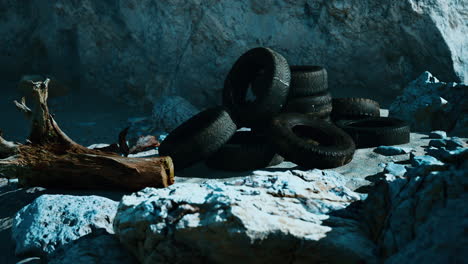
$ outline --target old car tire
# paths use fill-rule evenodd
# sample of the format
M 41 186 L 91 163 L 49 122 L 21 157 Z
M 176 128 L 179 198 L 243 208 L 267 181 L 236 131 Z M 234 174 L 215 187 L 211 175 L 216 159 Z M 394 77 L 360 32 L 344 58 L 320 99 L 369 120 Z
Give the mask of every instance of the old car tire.
M 325 93 L 314 96 L 296 98 L 288 100 L 288 101 L 283 109 L 283 112 L 291 112 L 309 114 L 319 117 L 324 117 L 329 115 L 332 111 L 332 103 L 331 105 L 332 98 L 330 92 Z
M 379 103 L 373 100 L 364 98 L 333 98 L 332 103 L 332 107 L 333 109 L 331 115 L 333 120 L 348 119 L 356 119 L 370 117 L 380 117 L 380 108 Z
M 238 127 L 253 127 L 261 123 L 266 123 L 275 115 L 279 113 L 286 101 L 289 90 L 290 78 L 291 78 L 289 66 L 285 58 L 271 49 L 267 48 L 259 47 L 250 50 L 243 54 L 235 63 L 229 72 L 224 83 L 223 96 L 223 105 L 229 109 Z M 247 93 L 250 86 L 257 98 L 252 101 L 247 101 Z
M 410 139 L 410 126 L 404 121 L 396 118 L 382 117 L 373 117 L 354 120 L 339 120 L 334 123 L 345 131 L 352 137 L 355 142 L 357 147 L 362 148 L 371 147 L 375 147 L 383 145 L 395 145 L 408 143 Z
M 290 66 L 291 74 L 291 81 L 289 94 L 289 98 L 304 97 L 313 95 L 328 90 L 328 78 L 326 69 L 320 66 Z
M 236 131 L 237 127 L 231 118 L 229 113 L 222 107 L 215 107 L 201 112 L 191 118 L 172 131 L 161 144 L 159 148 L 159 154 L 162 156 L 171 156 L 176 170 L 182 169 L 187 167 L 210 156 L 228 141 Z
M 282 157 L 275 152 L 275 148 L 267 143 L 268 141 L 265 136 L 249 131 L 237 131 L 230 140 L 209 158 L 207 159 L 205 163 L 208 167 L 221 170 L 234 171 L 245 171 L 258 169 L 279 164 L 283 161 Z
M 286 159 L 295 163 L 305 168 L 317 168 L 321 169 L 328 168 L 332 168 L 344 165 L 351 161 L 355 150 L 355 145 L 351 137 L 342 130 L 332 124 L 322 120 L 314 119 L 304 114 L 292 113 L 285 113 L 277 116 L 272 120 L 271 129 L 271 141 L 277 149 L 278 153 Z

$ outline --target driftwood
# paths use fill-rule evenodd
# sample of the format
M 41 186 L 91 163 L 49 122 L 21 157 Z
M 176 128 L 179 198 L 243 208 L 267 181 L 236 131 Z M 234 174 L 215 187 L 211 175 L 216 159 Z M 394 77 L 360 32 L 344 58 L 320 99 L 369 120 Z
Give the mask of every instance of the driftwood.
M 134 191 L 147 187 L 166 187 L 174 183 L 174 169 L 171 157 L 135 158 L 123 157 L 117 154 L 98 150 L 89 149 L 76 143 L 63 132 L 49 112 L 47 104 L 49 78 L 43 82 L 34 82 L 32 86 L 33 99 L 35 103 L 34 112 L 27 106 L 24 98 L 19 102 L 15 101 L 17 108 L 25 113 L 26 117 L 32 121 L 32 129 L 28 140 L 26 144 L 13 143 L 5 140 L 0 131 L 0 175 L 9 178 L 18 178 L 19 185 L 26 186 L 36 186 L 81 189 L 114 189 Z

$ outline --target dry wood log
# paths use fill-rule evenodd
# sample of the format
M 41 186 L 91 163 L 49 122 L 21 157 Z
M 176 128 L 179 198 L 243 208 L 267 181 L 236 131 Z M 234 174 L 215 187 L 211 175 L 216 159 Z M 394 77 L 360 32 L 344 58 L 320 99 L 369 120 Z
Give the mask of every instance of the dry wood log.
M 174 183 L 174 170 L 172 161 L 170 157 L 137 158 L 128 158 L 112 153 L 89 149 L 76 143 L 61 130 L 49 112 L 47 104 L 49 78 L 42 82 L 33 82 L 31 88 L 36 105 L 34 112 L 27 107 L 24 97 L 21 102 L 15 101 L 17 108 L 24 113 L 32 122 L 31 132 L 27 144 L 20 144 L 7 141 L 0 135 L 0 175 L 10 178 L 18 178 L 19 184 L 25 186 L 36 186 L 81 189 L 114 189 L 136 191 L 146 187 L 166 187 Z

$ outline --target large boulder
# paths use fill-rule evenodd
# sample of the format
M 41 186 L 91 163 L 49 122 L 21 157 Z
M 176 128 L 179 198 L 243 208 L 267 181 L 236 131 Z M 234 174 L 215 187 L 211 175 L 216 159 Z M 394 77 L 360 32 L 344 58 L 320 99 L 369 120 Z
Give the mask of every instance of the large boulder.
M 71 242 L 96 230 L 101 228 L 112 234 L 113 232 L 112 223 L 116 212 L 118 203 L 107 198 L 96 196 L 49 195 L 42 195 L 31 203 L 20 210 L 16 215 L 13 222 L 12 233 L 12 237 L 16 242 L 16 247 L 15 254 L 19 256 L 45 256 L 59 247 Z
M 398 96 L 389 108 L 389 116 L 396 117 L 407 121 L 411 126 L 412 131 L 428 132 L 435 130 L 453 131 L 468 136 L 468 87 L 463 84 L 441 82 L 429 72 L 425 71 L 416 79 L 409 83 L 404 90 L 402 95 Z
M 344 209 L 352 203 L 360 201 L 362 196 L 344 187 L 346 180 L 338 173 L 316 170 L 309 172 L 293 170 L 284 172 L 274 172 L 246 177 L 235 181 L 223 182 L 212 180 L 201 184 L 189 183 L 180 183 L 164 189 L 147 188 L 137 193 L 122 198 L 114 223 L 114 229 L 121 242 L 136 255 L 140 263 L 258 263 L 258 257 L 264 263 L 317 263 L 321 262 L 334 263 L 372 263 L 376 260 L 374 244 L 366 238 L 360 228 L 360 219 L 352 217 L 353 213 Z
M 468 178 L 468 148 L 464 147 L 457 147 L 451 151 L 447 151 L 444 146 L 439 148 L 429 147 L 426 151 L 435 156 L 413 156 L 411 160 L 412 166 L 408 166 L 407 171 L 403 177 L 396 177 L 391 180 L 379 182 L 370 192 L 368 197 L 363 204 L 362 219 L 371 239 L 376 241 L 380 255 L 388 263 L 406 263 L 409 259 L 413 263 L 464 263 L 468 257 L 466 249 L 468 245 L 468 238 L 465 233 L 468 228 L 468 207 L 466 203 L 468 196 L 467 188 Z M 441 150 L 444 155 L 439 155 L 434 150 Z
M 327 67 L 333 92 L 337 96 L 347 95 L 372 97 L 383 103 L 387 102 L 400 91 L 405 84 L 427 69 L 444 80 L 468 82 L 468 47 L 467 5 L 465 1 L 449 0 L 405 0 L 392 2 L 368 0 L 316 0 L 258 0 L 236 1 L 196 0 L 180 1 L 127 0 L 105 1 L 92 0 L 74 1 L 54 1 L 40 0 L 22 1 L 6 0 L 0 2 L 1 41 L 0 48 L 0 78 L 17 80 L 24 73 L 50 74 L 92 92 L 96 89 L 130 104 L 139 105 L 154 101 L 162 95 L 184 95 L 198 107 L 218 104 L 224 78 L 237 57 L 247 50 L 257 46 L 269 46 L 283 54 L 291 64 L 315 64 Z

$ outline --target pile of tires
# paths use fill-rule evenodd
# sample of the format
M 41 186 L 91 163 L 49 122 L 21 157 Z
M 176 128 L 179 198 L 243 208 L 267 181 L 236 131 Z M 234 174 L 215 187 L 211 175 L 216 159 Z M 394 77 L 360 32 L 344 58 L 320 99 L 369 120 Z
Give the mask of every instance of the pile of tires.
M 356 147 L 385 143 L 392 144 L 402 144 L 404 140 L 409 140 L 409 130 L 394 127 L 402 124 L 380 117 L 378 103 L 367 99 L 333 99 L 328 89 L 327 70 L 318 66 L 290 66 L 282 55 L 268 48 L 261 47 L 248 50 L 234 63 L 225 80 L 221 106 L 208 109 L 199 113 L 172 131 L 160 145 L 158 153 L 162 156 L 171 156 L 177 171 L 204 160 L 207 166 L 216 169 L 232 171 L 243 171 L 263 168 L 281 163 L 284 158 L 304 168 L 332 168 L 345 165 L 351 161 Z M 396 132 L 408 133 L 408 138 L 394 136 Z M 250 131 L 237 131 L 243 127 L 250 128 Z M 375 125 L 379 128 L 373 130 L 366 127 Z M 374 137 L 370 141 L 362 137 Z M 386 121 L 391 127 L 387 127 Z

